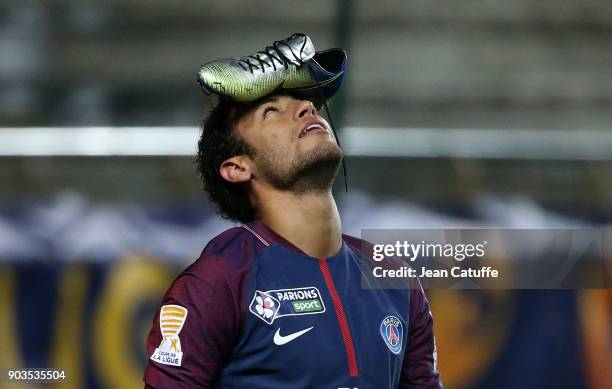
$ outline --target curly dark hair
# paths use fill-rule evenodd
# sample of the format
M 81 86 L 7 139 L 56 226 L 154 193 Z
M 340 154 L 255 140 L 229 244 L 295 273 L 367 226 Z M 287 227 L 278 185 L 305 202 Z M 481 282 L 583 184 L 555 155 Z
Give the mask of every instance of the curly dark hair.
M 248 198 L 250 190 L 247 183 L 232 183 L 225 180 L 221 175 L 219 170 L 222 162 L 235 155 L 254 155 L 253 150 L 240 135 L 235 127 L 240 117 L 253 107 L 253 104 L 242 103 L 236 102 L 227 98 L 219 97 L 218 103 L 213 107 L 209 114 L 202 122 L 202 130 L 198 145 L 198 151 L 194 162 L 205 190 L 208 194 L 210 199 L 217 207 L 217 211 L 223 218 L 246 223 L 255 219 L 255 209 Z

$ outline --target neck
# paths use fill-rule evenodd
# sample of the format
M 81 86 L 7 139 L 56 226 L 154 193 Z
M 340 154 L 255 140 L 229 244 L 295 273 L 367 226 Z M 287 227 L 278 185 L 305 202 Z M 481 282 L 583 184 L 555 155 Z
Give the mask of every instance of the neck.
M 317 258 L 322 258 L 335 255 L 341 249 L 342 241 L 341 223 L 336 205 L 330 190 L 321 192 L 310 192 L 297 195 L 291 192 L 271 190 L 260 194 L 256 202 L 260 220 L 277 233 L 308 255 Z

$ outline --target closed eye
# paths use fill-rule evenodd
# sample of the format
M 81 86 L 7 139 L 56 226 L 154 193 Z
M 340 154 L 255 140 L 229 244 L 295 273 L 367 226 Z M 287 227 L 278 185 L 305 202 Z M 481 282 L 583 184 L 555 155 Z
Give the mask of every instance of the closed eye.
M 264 118 L 268 116 L 271 112 L 275 112 L 279 110 L 276 107 L 272 106 L 267 106 L 263 111 L 262 115 Z

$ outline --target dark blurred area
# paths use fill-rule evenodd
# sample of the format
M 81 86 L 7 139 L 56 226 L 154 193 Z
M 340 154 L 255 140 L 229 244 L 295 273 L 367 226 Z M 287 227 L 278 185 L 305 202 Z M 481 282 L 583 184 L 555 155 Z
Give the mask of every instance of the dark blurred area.
M 602 0 L 540 1 L 467 0 L 462 2 L 381 0 L 292 1 L 100 0 L 0 1 L 0 367 L 65 367 L 74 373 L 62 388 L 137 388 L 147 359 L 143 341 L 160 298 L 176 274 L 196 258 L 209 239 L 230 225 L 216 217 L 200 186 L 188 147 L 179 152 L 172 150 L 150 153 L 80 152 L 104 139 L 89 135 L 88 127 L 116 128 L 120 135 L 133 130 L 152 127 L 181 139 L 197 141 L 197 127 L 214 101 L 200 91 L 194 79 L 200 65 L 215 58 L 246 55 L 299 31 L 309 34 L 318 50 L 338 46 L 347 49 L 350 63 L 344 90 L 331 104 L 332 117 L 345 144 L 350 192 L 344 194 L 341 176 L 335 185 L 345 232 L 359 236 L 361 228 L 447 228 L 471 226 L 509 228 L 611 227 L 612 218 L 612 4 Z M 428 292 L 434 315 L 440 367 L 447 388 L 609 388 L 612 381 L 612 297 L 610 290 L 478 291 L 437 290 Z M 41 127 L 58 134 L 49 141 L 35 138 Z M 60 144 L 76 152 L 47 152 Z
M 213 58 L 235 56 L 253 52 L 296 31 L 308 32 L 318 48 L 342 46 L 348 49 L 350 68 L 344 93 L 331 105 L 337 127 L 456 128 L 499 130 L 529 129 L 533 130 L 608 131 L 612 116 L 612 54 L 608 42 L 612 32 L 612 6 L 603 1 L 517 1 L 509 2 L 474 0 L 462 3 L 386 1 L 315 1 L 280 5 L 272 0 L 253 3 L 235 0 L 220 2 L 184 1 L 11 1 L 0 4 L 0 124 L 5 127 L 46 126 L 197 126 L 212 102 L 194 84 L 198 65 Z M 612 178 L 609 158 L 542 161 L 525 160 L 465 158 L 461 160 L 431 154 L 431 158 L 401 159 L 383 156 L 354 157 L 349 154 L 351 188 L 376 192 L 375 196 L 396 196 L 443 204 L 463 205 L 479 192 L 526 194 L 553 208 L 609 220 Z M 3 159 L 1 198 L 13 199 L 69 187 L 96 196 L 108 180 L 103 171 L 122 171 L 111 178 L 138 184 L 139 191 L 130 184 L 120 196 L 160 198 L 200 195 L 187 159 L 169 156 L 150 161 L 84 159 L 76 167 L 71 159 Z M 393 171 L 395 179 L 379 173 Z M 551 131 L 551 141 L 559 136 Z M 168 179 L 178 185 L 165 185 Z
M 519 0 L 511 2 L 476 0 L 453 3 L 442 1 L 414 2 L 383 0 L 375 3 L 364 1 L 314 1 L 283 4 L 273 1 L 248 2 L 237 0 L 210 2 L 187 0 L 169 2 L 157 0 L 93 1 L 56 0 L 48 1 L 4 1 L 0 7 L 2 58 L 2 110 L 0 119 L 5 126 L 130 125 L 195 125 L 201 116 L 203 100 L 194 83 L 198 65 L 210 59 L 251 53 L 296 31 L 306 31 L 320 49 L 349 43 L 350 68 L 347 90 L 347 110 L 344 124 L 377 127 L 491 128 L 602 129 L 612 120 L 609 70 L 612 60 L 608 42 L 612 33 L 612 4 L 598 0 L 560 2 Z

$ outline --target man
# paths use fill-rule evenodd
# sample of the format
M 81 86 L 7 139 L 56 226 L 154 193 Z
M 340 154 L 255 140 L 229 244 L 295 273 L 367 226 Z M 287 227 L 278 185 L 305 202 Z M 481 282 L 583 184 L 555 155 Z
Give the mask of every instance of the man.
M 156 388 L 403 388 L 440 388 L 441 384 L 436 368 L 432 317 L 422 289 L 402 290 L 361 289 L 360 240 L 341 233 L 341 223 L 331 189 L 342 159 L 342 153 L 328 123 L 318 115 L 316 107 L 324 103 L 340 86 L 328 87 L 344 66 L 338 66 L 323 78 L 312 68 L 322 62 L 306 36 L 294 36 L 256 55 L 223 62 L 233 66 L 250 57 L 270 63 L 274 55 L 287 64 L 292 53 L 297 53 L 297 63 L 273 69 L 262 64 L 257 74 L 291 72 L 278 84 L 261 88 L 254 100 L 248 101 L 243 92 L 225 85 L 218 104 L 204 123 L 197 161 L 204 186 L 222 216 L 244 223 L 221 234 L 208 243 L 200 258 L 176 279 L 164 297 L 148 339 L 149 362 L 144 378 L 147 387 Z M 208 81 L 201 71 L 200 79 L 206 90 L 224 81 Z M 249 79 L 251 92 L 260 88 L 256 77 Z M 308 73 L 296 76 L 308 64 Z M 306 62 L 319 59 L 316 65 Z M 222 67 L 218 61 L 213 68 Z

